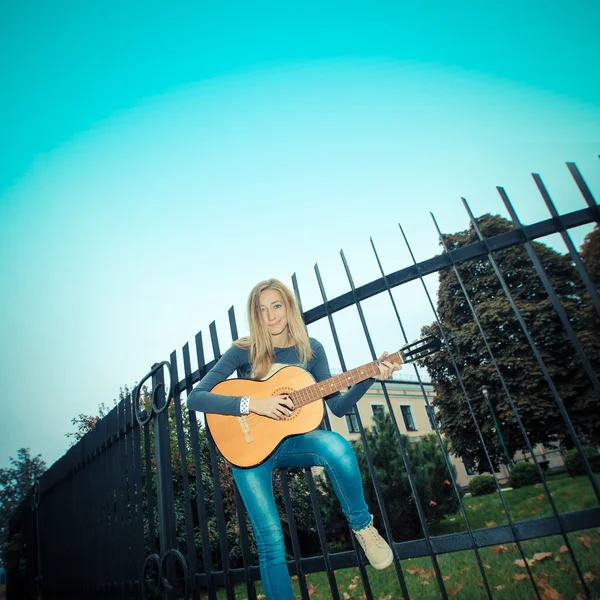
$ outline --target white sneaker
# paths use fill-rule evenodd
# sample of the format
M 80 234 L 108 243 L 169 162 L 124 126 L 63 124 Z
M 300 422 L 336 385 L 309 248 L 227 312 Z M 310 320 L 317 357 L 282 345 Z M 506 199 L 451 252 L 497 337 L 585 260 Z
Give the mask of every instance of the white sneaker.
M 375 569 L 380 570 L 387 568 L 393 562 L 393 553 L 391 548 L 378 532 L 373 525 L 373 517 L 371 514 L 371 521 L 367 527 L 358 531 L 352 530 L 359 542 L 369 562 Z

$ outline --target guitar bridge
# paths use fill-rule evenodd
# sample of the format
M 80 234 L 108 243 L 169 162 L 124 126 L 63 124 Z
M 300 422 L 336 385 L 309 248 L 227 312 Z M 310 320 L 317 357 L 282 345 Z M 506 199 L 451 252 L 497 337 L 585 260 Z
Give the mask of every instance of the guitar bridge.
M 251 443 L 255 440 L 250 429 L 246 416 L 245 415 L 237 417 L 239 423 L 246 443 Z

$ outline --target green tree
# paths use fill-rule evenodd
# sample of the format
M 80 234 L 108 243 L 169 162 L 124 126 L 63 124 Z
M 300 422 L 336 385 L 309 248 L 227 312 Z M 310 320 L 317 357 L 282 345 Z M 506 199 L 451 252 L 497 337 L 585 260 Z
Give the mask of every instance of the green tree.
M 580 252 L 581 254 L 582 260 L 589 274 L 598 289 L 600 286 L 600 229 L 597 224 L 592 231 L 585 238 Z
M 8 528 L 10 519 L 16 509 L 25 498 L 35 482 L 46 471 L 46 464 L 42 459 L 41 455 L 31 456 L 29 448 L 20 448 L 17 453 L 17 458 L 10 457 L 11 467 L 0 469 L 0 565 L 7 561 L 5 554 L 8 542 Z
M 395 542 L 419 538 L 423 536 L 416 506 L 400 450 L 398 438 L 390 414 L 376 417 L 375 427 L 366 431 L 366 439 L 372 458 L 377 478 L 394 537 Z M 409 436 L 403 435 L 402 439 L 426 521 L 430 524 L 437 522 L 447 515 L 456 511 L 459 505 L 453 489 L 444 456 L 448 447 L 441 448 L 435 435 L 425 436 L 418 442 L 411 441 Z M 328 481 L 324 480 L 320 487 L 323 495 L 321 501 L 328 528 L 336 542 L 333 546 L 349 547 L 348 526 L 339 506 L 339 502 Z M 365 451 L 361 442 L 354 442 L 353 446 L 356 453 L 361 472 L 366 501 L 375 516 L 375 524 L 382 530 L 382 524 L 378 514 L 376 494 L 369 473 Z M 456 477 L 455 467 L 451 465 L 452 475 Z
M 569 444 L 565 426 L 548 385 L 487 258 L 463 262 L 458 269 L 528 434 L 532 445 L 557 440 Z M 600 441 L 600 414 L 597 410 L 598 399 L 557 314 L 524 248 L 520 246 L 494 252 L 495 258 L 574 424 L 584 440 Z M 506 461 L 489 408 L 481 392 L 481 386 L 488 386 L 490 399 L 510 455 L 526 446 L 483 341 L 453 270 L 440 271 L 437 309 L 490 454 L 495 465 Z M 448 353 L 444 350 L 422 360 L 430 375 L 437 394 L 436 404 L 442 430 L 450 440 L 453 451 L 481 472 L 489 469 L 482 449 L 474 436 L 474 426 Z M 588 314 L 590 300 L 570 259 L 541 243 L 534 242 L 534 247 L 589 358 L 597 369 L 600 364 L 600 345 L 597 333 L 600 329 L 599 319 Z M 512 224 L 498 216 L 485 215 L 477 221 L 486 238 L 512 230 Z M 465 231 L 443 236 L 450 251 L 478 241 L 472 227 Z M 436 323 L 422 329 L 422 335 L 440 334 Z
M 105 403 L 101 403 L 98 407 L 98 415 L 87 415 L 81 412 L 78 416 L 71 419 L 71 423 L 76 427 L 76 431 L 66 433 L 64 437 L 71 438 L 70 446 L 74 445 L 83 438 L 85 434 L 94 429 L 97 423 L 109 413 L 109 410 Z

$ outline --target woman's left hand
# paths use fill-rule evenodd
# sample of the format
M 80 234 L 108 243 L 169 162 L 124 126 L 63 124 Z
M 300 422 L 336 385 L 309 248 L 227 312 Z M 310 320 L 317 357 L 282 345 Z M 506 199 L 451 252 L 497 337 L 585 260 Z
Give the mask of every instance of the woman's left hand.
M 393 372 L 401 369 L 401 365 L 390 361 L 385 359 L 389 354 L 385 351 L 379 358 L 378 367 L 380 372 L 379 375 L 374 376 L 375 379 L 382 381 L 391 378 Z

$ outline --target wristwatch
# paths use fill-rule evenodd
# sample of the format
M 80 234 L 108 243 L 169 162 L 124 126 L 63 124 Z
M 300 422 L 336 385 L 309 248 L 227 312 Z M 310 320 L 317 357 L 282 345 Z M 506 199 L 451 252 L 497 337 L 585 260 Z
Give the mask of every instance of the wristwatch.
M 250 412 L 250 401 L 251 397 L 249 396 L 242 396 L 240 402 L 240 411 L 241 415 L 248 415 Z

